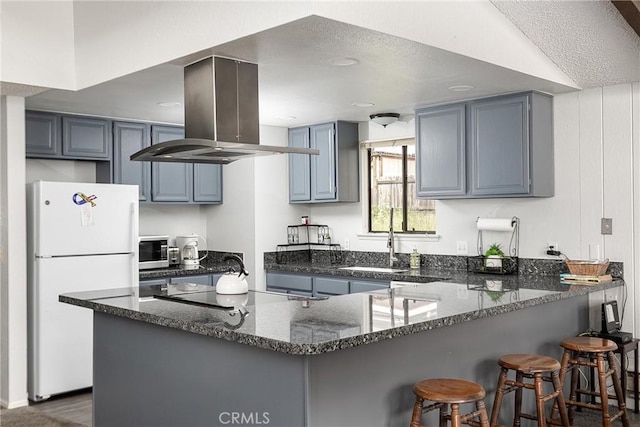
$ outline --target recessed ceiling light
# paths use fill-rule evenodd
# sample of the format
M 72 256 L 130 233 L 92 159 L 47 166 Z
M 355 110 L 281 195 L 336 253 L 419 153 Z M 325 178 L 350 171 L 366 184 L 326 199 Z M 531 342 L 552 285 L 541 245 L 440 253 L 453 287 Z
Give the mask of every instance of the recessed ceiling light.
M 292 116 L 277 116 L 276 119 L 281 120 L 286 120 L 288 121 L 293 120 L 294 120 L 298 117 Z
M 451 91 L 458 92 L 470 91 L 468 90 L 474 89 L 474 87 L 469 85 L 457 85 L 447 88 Z
M 176 107 L 182 105 L 181 102 L 175 102 L 164 101 L 160 102 L 157 102 L 157 105 L 163 107 Z
M 374 106 L 376 104 L 369 102 L 355 102 L 351 104 L 353 107 L 362 108 L 369 108 Z
M 358 64 L 360 62 L 356 59 L 354 58 L 350 58 L 346 57 L 348 58 L 333 58 L 329 60 L 329 64 L 336 66 L 350 66 Z

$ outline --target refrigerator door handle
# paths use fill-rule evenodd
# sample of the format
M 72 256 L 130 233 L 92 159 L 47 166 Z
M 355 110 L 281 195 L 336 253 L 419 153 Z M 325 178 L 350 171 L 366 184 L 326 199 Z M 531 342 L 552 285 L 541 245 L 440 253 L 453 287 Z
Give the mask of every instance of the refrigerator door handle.
M 131 217 L 131 240 L 132 248 L 131 252 L 133 257 L 132 264 L 131 272 L 132 276 L 131 285 L 133 287 L 137 287 L 138 283 L 138 275 L 139 275 L 137 262 L 138 258 L 139 244 L 138 227 L 138 223 L 137 223 L 139 215 L 138 211 L 139 207 L 138 202 L 132 202 L 130 211 Z

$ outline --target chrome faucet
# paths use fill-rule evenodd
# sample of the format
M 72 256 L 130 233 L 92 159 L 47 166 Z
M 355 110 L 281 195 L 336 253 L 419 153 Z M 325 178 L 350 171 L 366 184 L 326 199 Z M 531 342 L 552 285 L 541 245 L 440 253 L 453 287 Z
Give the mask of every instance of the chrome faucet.
M 390 213 L 390 224 L 387 244 L 387 248 L 389 248 L 389 266 L 394 268 L 394 264 L 399 261 L 395 254 L 394 241 L 393 218 L 393 208 L 391 208 Z

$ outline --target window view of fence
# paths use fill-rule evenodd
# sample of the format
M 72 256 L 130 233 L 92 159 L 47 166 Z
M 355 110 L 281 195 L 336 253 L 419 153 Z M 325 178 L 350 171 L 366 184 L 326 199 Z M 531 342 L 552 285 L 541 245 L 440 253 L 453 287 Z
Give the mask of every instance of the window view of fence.
M 436 218 L 435 213 L 435 202 L 431 200 L 420 200 L 416 198 L 415 179 L 415 146 L 411 144 L 399 146 L 376 146 L 369 149 L 369 161 L 370 169 L 369 173 L 370 203 L 369 217 L 370 231 L 388 231 L 390 224 L 390 209 L 394 209 L 393 227 L 395 232 L 408 232 L 435 233 Z

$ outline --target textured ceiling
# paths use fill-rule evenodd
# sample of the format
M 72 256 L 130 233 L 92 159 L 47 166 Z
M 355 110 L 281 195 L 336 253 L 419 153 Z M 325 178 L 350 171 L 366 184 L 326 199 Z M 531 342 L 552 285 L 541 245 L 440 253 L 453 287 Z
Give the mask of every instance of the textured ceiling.
M 564 72 L 571 77 L 584 89 L 640 80 L 640 38 L 626 22 L 610 1 L 502 1 L 492 0 L 493 4 L 510 20 L 547 56 Z
M 60 111 L 172 123 L 184 123 L 183 106 L 163 108 L 156 104 L 161 101 L 183 102 L 182 65 L 211 54 L 248 60 L 259 63 L 260 119 L 261 124 L 288 127 L 333 119 L 366 121 L 371 113 L 384 112 L 412 114 L 414 109 L 425 105 L 517 91 L 534 89 L 556 94 L 575 89 L 552 82 L 420 43 L 317 16 L 310 16 L 161 65 L 75 92 L 54 90 L 26 98 L 27 108 Z M 640 80 L 640 40 L 609 1 L 491 1 L 495 6 L 529 39 L 563 71 L 583 88 L 587 88 Z M 360 63 L 349 68 L 329 65 L 330 58 L 355 57 Z M 469 92 L 452 92 L 447 88 L 454 85 L 470 85 L 475 88 Z M 372 102 L 373 107 L 363 108 L 352 104 Z

